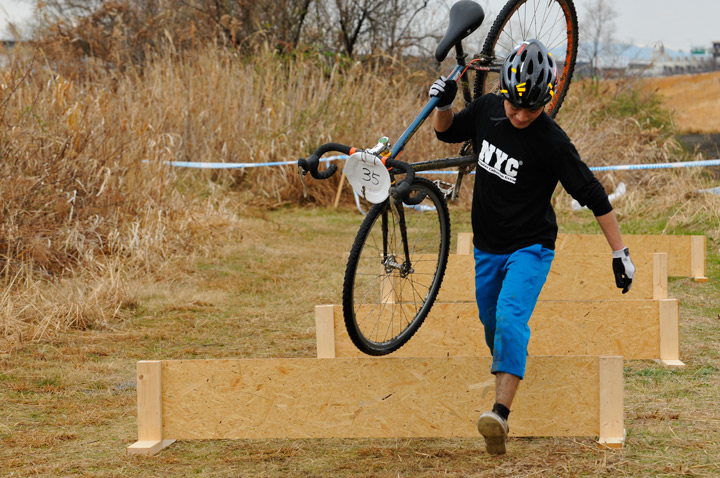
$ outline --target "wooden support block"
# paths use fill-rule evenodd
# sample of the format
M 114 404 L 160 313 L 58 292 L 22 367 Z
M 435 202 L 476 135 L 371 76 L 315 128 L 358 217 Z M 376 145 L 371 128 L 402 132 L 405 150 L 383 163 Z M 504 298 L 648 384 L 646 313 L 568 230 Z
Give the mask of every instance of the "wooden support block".
M 135 454 L 152 456 L 158 453 L 163 449 L 169 446 L 177 440 L 171 439 L 169 440 L 145 441 L 138 441 L 127 447 L 127 454 Z
M 612 257 L 610 253 L 557 253 L 553 263 L 548 278 L 540 296 L 540 300 L 606 300 L 629 299 L 667 299 L 667 253 L 650 254 L 633 254 L 632 258 L 637 270 L 630 292 L 624 294 L 616 287 L 612 267 Z M 474 256 L 469 255 L 450 254 L 444 279 L 437 300 L 443 302 L 464 301 L 475 302 Z M 415 270 L 422 276 L 422 264 L 418 264 Z
M 137 366 L 138 423 L 138 441 L 127 448 L 128 454 L 138 454 L 153 455 L 173 443 L 174 439 L 163 439 L 162 405 L 162 374 L 160 361 L 138 361 Z
M 709 278 L 705 276 L 706 254 L 706 236 L 691 236 L 691 267 L 692 271 L 691 276 L 694 277 L 697 282 L 707 282 Z
M 317 358 L 333 358 L 336 356 L 335 349 L 335 328 L 334 305 L 319 305 L 315 307 L 316 333 Z M 340 317 L 342 321 L 342 312 Z
M 679 351 L 679 308 L 676 300 L 667 299 L 659 301 L 660 311 L 660 327 L 661 331 L 660 338 L 660 358 L 656 360 L 665 367 L 683 367 L 686 365 L 680 360 Z
M 487 357 L 451 357 L 447 358 L 381 358 L 200 360 L 162 361 L 162 415 L 160 419 L 150 414 L 138 414 L 138 429 L 154 428 L 162 421 L 161 435 L 180 440 L 203 439 L 427 437 L 478 437 L 476 421 L 480 413 L 491 408 L 495 398 L 495 379 L 490 373 L 491 359 Z M 528 357 L 526 376 L 513 404 L 511 436 L 595 436 L 606 442 L 616 439 L 617 429 L 622 428 L 622 391 L 616 385 L 622 382 L 622 367 L 620 357 L 567 356 L 563 357 Z M 152 449 L 141 441 L 137 445 Z
M 471 233 L 458 233 L 457 252 L 458 255 L 473 255 L 474 247 L 472 240 L 474 235 Z
M 572 301 L 539 301 L 530 320 L 531 337 L 527 352 L 531 355 L 616 355 L 631 359 L 655 360 L 666 366 L 685 366 L 679 359 L 678 318 L 679 303 L 676 299 L 660 300 Z M 424 323 L 409 342 L 388 356 L 401 357 L 490 356 L 489 350 L 485 343 L 484 332 L 475 303 L 436 303 Z M 332 349 L 333 355 L 317 355 L 322 358 L 339 357 L 366 357 L 352 343 L 345 328 L 341 306 L 324 306 L 322 312 L 326 317 L 332 308 L 332 322 L 322 319 L 325 329 L 317 331 L 318 337 L 332 337 L 333 344 L 324 348 Z
M 669 276 L 688 277 L 693 277 L 698 281 L 705 281 L 706 247 L 706 237 L 702 235 L 641 235 L 623 234 L 623 241 L 630 250 L 632 258 L 637 253 L 651 253 L 664 252 L 668 254 L 668 272 Z M 556 251 L 566 253 L 608 252 L 609 248 L 607 241 L 603 234 L 558 234 L 556 245 Z
M 653 277 L 653 299 L 666 299 L 668 296 L 668 255 L 665 253 L 653 253 L 653 265 L 652 269 Z
M 601 446 L 612 448 L 622 448 L 625 442 L 624 415 L 623 411 L 624 393 L 623 357 L 606 356 L 599 358 L 599 367 L 600 419 L 600 434 L 598 442 Z

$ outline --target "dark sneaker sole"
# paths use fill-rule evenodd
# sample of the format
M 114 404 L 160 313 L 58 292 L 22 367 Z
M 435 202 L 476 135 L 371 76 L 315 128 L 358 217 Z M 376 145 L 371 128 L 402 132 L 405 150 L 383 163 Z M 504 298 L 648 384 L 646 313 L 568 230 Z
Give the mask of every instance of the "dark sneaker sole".
M 481 416 L 478 422 L 478 430 L 485 438 L 487 452 L 492 455 L 506 454 L 506 439 L 507 435 L 502 424 L 493 418 L 488 416 Z

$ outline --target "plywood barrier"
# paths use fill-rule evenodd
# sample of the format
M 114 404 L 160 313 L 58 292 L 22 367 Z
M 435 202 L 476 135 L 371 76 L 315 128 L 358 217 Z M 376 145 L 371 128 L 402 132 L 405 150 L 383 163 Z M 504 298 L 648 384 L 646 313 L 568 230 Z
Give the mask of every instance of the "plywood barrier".
M 557 253 L 552 265 L 548 278 L 540 296 L 540 300 L 596 300 L 661 299 L 667 298 L 667 253 L 646 254 L 646 253 L 633 254 L 633 261 L 637 269 L 630 292 L 624 294 L 616 287 L 612 267 L 612 260 L 610 254 L 604 253 L 577 254 L 573 253 Z M 450 254 L 445 275 L 437 300 L 442 302 L 469 301 L 474 302 L 474 259 L 472 255 Z M 427 263 L 419 263 L 415 270 L 423 274 L 422 265 Z
M 480 413 L 491 408 L 494 401 L 494 377 L 489 374 L 491 359 L 487 357 L 452 357 L 448 358 L 404 358 L 268 359 L 145 361 L 138 363 L 138 383 L 148 381 L 159 384 L 138 394 L 138 419 L 139 441 L 128 448 L 129 453 L 154 454 L 174 440 L 217 439 L 438 437 L 479 437 L 475 424 Z M 621 357 L 566 356 L 562 357 L 528 357 L 526 380 L 520 385 L 513 407 L 510 436 L 595 436 L 606 446 L 622 446 L 624 439 L 623 399 L 623 366 Z M 149 427 L 153 435 L 142 435 Z
M 678 301 L 674 299 L 659 300 L 603 301 L 539 301 L 530 321 L 531 335 L 528 351 L 529 355 L 622 355 L 626 359 L 651 359 L 670 367 L 684 366 L 679 355 Z M 489 356 L 476 304 L 466 303 L 436 303 L 420 329 L 406 345 L 388 356 L 395 357 Z M 341 305 L 316 305 L 317 354 L 319 358 L 348 357 L 365 357 L 351 342 L 345 327 Z
M 668 254 L 668 276 L 692 277 L 699 282 L 704 282 L 708 280 L 706 276 L 706 237 L 702 235 L 640 235 L 624 234 L 623 240 L 633 256 L 637 253 L 651 253 L 664 252 Z M 560 233 L 556 242 L 556 251 L 566 253 L 607 253 L 609 246 L 603 234 L 564 234 Z M 458 233 L 457 254 L 472 254 L 472 233 Z

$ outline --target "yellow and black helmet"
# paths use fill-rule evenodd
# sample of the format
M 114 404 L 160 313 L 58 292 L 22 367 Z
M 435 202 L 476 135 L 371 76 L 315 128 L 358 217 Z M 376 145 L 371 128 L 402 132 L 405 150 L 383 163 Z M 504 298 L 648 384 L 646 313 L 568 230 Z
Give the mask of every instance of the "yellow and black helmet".
M 553 98 L 557 84 L 557 69 L 555 60 L 544 45 L 538 40 L 532 39 L 524 42 L 515 49 L 504 61 L 500 76 L 500 94 L 514 106 L 519 108 L 536 109 L 550 102 Z

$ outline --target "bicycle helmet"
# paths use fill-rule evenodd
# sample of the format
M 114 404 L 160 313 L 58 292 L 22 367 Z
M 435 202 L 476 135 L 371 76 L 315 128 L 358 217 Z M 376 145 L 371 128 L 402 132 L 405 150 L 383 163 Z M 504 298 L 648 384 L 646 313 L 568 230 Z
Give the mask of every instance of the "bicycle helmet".
M 500 94 L 514 106 L 519 108 L 534 109 L 540 108 L 551 101 L 554 95 L 557 84 L 557 72 L 556 63 L 547 49 L 540 41 L 533 39 L 524 42 L 515 49 L 504 61 L 500 76 Z

